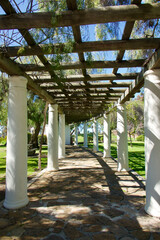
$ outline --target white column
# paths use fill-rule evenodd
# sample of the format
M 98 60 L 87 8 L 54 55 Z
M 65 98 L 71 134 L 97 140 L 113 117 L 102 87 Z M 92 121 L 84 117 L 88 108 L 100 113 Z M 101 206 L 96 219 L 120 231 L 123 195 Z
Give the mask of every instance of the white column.
M 106 115 L 104 112 L 103 119 L 104 120 L 103 124 L 104 122 L 103 127 L 103 137 L 104 147 L 104 151 L 103 156 L 104 158 L 109 157 L 111 156 L 110 147 L 110 126 L 109 115 Z
M 117 107 L 117 146 L 118 164 L 118 171 L 127 171 L 129 170 L 128 161 L 128 144 L 127 127 L 127 122 L 126 109 L 125 104 L 119 104 Z
M 156 69 L 154 70 L 148 70 L 144 75 L 145 82 L 144 89 L 144 119 L 145 141 L 145 151 L 146 171 L 146 200 L 145 211 L 149 214 L 153 216 L 160 217 L 160 69 Z
M 74 145 L 78 146 L 78 127 L 76 123 L 75 125 L 75 140 Z
M 51 105 L 50 103 L 49 108 L 48 131 L 48 158 L 47 169 L 50 170 L 58 170 L 58 105 L 56 104 Z
M 7 139 L 7 146 L 6 169 L 6 193 L 5 197 L 4 206 L 9 209 L 15 209 L 24 206 L 28 203 L 27 190 L 27 88 L 26 90 L 27 79 L 21 76 L 14 76 L 9 78 L 9 91 L 8 112 L 8 116 Z
M 70 125 L 65 125 L 65 143 L 66 145 L 70 145 L 71 144 L 70 139 Z
M 59 114 L 59 143 L 58 154 L 58 158 L 65 158 L 65 114 Z
M 87 122 L 84 122 L 84 147 L 88 147 L 88 143 L 87 130 Z
M 93 151 L 96 152 L 98 151 L 98 123 L 96 119 L 94 117 L 93 126 Z

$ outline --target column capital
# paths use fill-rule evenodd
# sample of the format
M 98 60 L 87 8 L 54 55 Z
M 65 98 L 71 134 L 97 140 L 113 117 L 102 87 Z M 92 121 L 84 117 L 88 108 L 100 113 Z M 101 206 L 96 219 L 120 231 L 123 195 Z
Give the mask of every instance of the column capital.
M 21 87 L 26 88 L 27 80 L 28 82 L 27 78 L 26 78 L 22 76 L 12 76 L 8 78 L 10 88 L 11 87 Z
M 155 76 L 154 80 L 153 78 L 154 81 L 157 75 L 158 79 L 160 78 L 160 69 L 154 69 L 152 70 L 147 70 L 143 75 L 145 79 L 146 77 L 151 75 L 152 77 Z
M 57 110 L 58 110 L 58 104 L 49 104 L 49 112 L 53 112 Z

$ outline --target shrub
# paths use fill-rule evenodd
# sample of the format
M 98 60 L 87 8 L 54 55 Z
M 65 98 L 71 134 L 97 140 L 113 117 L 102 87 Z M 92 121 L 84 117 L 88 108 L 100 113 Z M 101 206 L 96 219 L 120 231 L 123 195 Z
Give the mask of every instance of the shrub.
M 103 135 L 99 135 L 98 138 L 98 142 L 101 143 L 103 142 Z
M 93 142 L 93 135 L 88 135 L 88 141 L 89 143 Z
M 0 137 L 0 144 L 2 145 L 6 145 L 7 140 L 7 136 L 3 137 Z
M 47 144 L 47 136 L 45 134 L 43 137 L 43 140 L 42 144 Z M 38 143 L 40 146 L 41 136 L 42 135 L 39 135 L 38 138 Z
M 140 135 L 135 139 L 138 141 L 144 141 L 144 135 Z

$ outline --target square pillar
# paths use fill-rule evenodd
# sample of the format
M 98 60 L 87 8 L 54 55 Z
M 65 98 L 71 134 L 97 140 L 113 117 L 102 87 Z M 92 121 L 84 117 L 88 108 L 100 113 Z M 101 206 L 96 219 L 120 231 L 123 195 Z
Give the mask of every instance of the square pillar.
M 59 137 L 58 152 L 58 157 L 59 159 L 64 158 L 65 158 L 65 114 L 59 114 Z
M 88 147 L 88 142 L 87 129 L 87 122 L 84 122 L 84 147 L 88 148 L 86 147 Z
M 48 128 L 48 157 L 47 168 L 49 171 L 52 170 L 58 170 L 58 105 L 56 104 L 50 104 L 49 107 Z
M 98 123 L 96 119 L 94 117 L 93 124 L 93 150 L 94 152 L 98 152 Z
M 160 217 L 160 69 L 156 69 L 154 70 L 148 70 L 144 75 L 145 82 L 144 89 L 144 121 L 145 143 L 145 164 L 146 170 L 145 168 L 146 174 L 146 200 L 145 211 L 149 214 L 153 216 Z
M 111 156 L 110 147 L 110 126 L 109 115 L 106 115 L 104 112 L 103 119 L 103 135 L 104 149 L 103 156 L 104 158 L 109 157 Z
M 14 209 L 19 208 L 24 206 L 28 203 L 27 190 L 27 91 L 26 87 L 27 83 L 27 79 L 21 76 L 14 76 L 9 78 L 9 90 L 8 111 L 8 115 L 7 138 L 7 146 L 6 169 L 6 190 L 5 197 L 4 206 L 9 209 Z
M 118 171 L 129 171 L 128 158 L 128 144 L 127 127 L 127 122 L 126 109 L 125 104 L 118 104 L 117 107 L 117 146 L 118 164 Z

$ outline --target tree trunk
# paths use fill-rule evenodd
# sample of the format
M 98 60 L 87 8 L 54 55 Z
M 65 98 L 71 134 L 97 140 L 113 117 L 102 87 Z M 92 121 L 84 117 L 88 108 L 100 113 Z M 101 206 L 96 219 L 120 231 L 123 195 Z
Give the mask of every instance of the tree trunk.
M 133 147 L 132 142 L 131 134 L 129 132 L 130 142 L 131 145 L 129 146 Z
M 32 135 L 30 143 L 33 145 L 33 148 L 38 148 L 38 137 L 40 130 L 40 126 L 42 125 L 38 122 L 37 121 L 35 129 L 35 133 Z
M 44 113 L 44 119 L 42 133 L 40 143 L 39 149 L 38 164 L 38 169 L 41 170 L 41 157 L 43 140 L 44 133 L 46 122 L 46 117 L 48 106 L 48 104 L 47 101 L 45 106 Z

